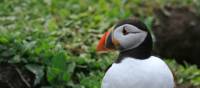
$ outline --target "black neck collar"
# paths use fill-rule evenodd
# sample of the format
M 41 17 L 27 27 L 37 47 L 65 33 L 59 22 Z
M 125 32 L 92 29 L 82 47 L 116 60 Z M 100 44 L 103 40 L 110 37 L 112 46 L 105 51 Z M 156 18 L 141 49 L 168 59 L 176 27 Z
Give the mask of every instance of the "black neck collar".
M 151 56 L 152 46 L 152 39 L 150 35 L 151 34 L 148 34 L 144 42 L 139 46 L 133 49 L 128 50 L 121 52 L 120 53 L 118 57 L 118 58 L 115 63 L 120 63 L 124 58 L 129 57 L 136 58 L 137 59 L 141 59 L 141 60 L 149 58 Z

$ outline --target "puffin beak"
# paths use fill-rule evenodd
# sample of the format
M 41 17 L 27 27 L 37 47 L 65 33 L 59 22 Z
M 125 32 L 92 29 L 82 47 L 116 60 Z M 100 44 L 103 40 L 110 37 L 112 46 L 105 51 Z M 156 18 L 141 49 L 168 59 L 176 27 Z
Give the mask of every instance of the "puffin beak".
M 112 36 L 112 30 L 110 30 L 105 33 L 104 34 L 99 41 L 99 42 L 97 46 L 96 51 L 99 52 L 106 51 L 115 50 L 116 48 L 117 41 L 113 41 L 115 40 Z

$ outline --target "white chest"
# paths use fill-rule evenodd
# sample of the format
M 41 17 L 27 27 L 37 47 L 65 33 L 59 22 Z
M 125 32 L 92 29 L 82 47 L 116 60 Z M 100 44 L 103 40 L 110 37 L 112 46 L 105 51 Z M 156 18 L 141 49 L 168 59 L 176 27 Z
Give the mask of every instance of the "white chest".
M 106 73 L 103 79 L 102 84 L 102 88 L 173 88 L 174 86 L 174 81 L 173 76 L 167 65 L 160 59 L 156 57 L 152 56 L 148 59 L 144 60 L 139 60 L 131 58 L 127 58 L 122 61 L 122 62 L 117 64 L 115 63 L 112 65 Z

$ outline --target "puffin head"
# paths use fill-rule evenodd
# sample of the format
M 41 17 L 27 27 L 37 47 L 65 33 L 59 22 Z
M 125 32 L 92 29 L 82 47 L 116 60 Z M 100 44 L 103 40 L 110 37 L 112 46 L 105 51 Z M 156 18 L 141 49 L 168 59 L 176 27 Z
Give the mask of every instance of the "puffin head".
M 144 54 L 148 53 L 148 57 L 151 52 L 152 48 L 152 39 L 150 33 L 147 28 L 145 24 L 139 20 L 135 19 L 127 19 L 119 22 L 111 29 L 106 32 L 102 37 L 99 42 L 97 46 L 97 51 L 99 52 L 104 51 L 115 50 L 119 50 L 120 52 L 120 54 L 130 56 L 126 53 L 129 53 L 133 55 L 134 53 L 136 54 L 140 53 Z

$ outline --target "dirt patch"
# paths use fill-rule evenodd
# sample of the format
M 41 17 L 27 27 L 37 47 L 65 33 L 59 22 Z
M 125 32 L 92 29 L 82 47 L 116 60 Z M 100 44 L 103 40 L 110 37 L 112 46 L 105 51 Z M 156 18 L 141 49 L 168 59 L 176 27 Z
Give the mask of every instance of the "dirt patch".
M 32 88 L 31 86 L 33 85 L 34 79 L 35 78 L 33 73 L 30 72 L 26 70 L 22 70 L 22 68 L 18 68 L 18 67 L 12 64 L 4 63 L 0 63 L 0 87 L 3 88 Z
M 191 64 L 195 64 L 199 66 L 197 67 L 200 67 L 200 16 L 192 9 L 188 7 L 178 7 L 166 6 L 165 8 L 159 9 L 155 9 L 155 21 L 153 27 L 153 31 L 155 32 L 156 40 L 157 40 L 156 45 L 155 52 L 162 57 L 164 57 L 175 58 L 177 62 L 182 63 L 183 65 L 184 61 L 185 61 Z

